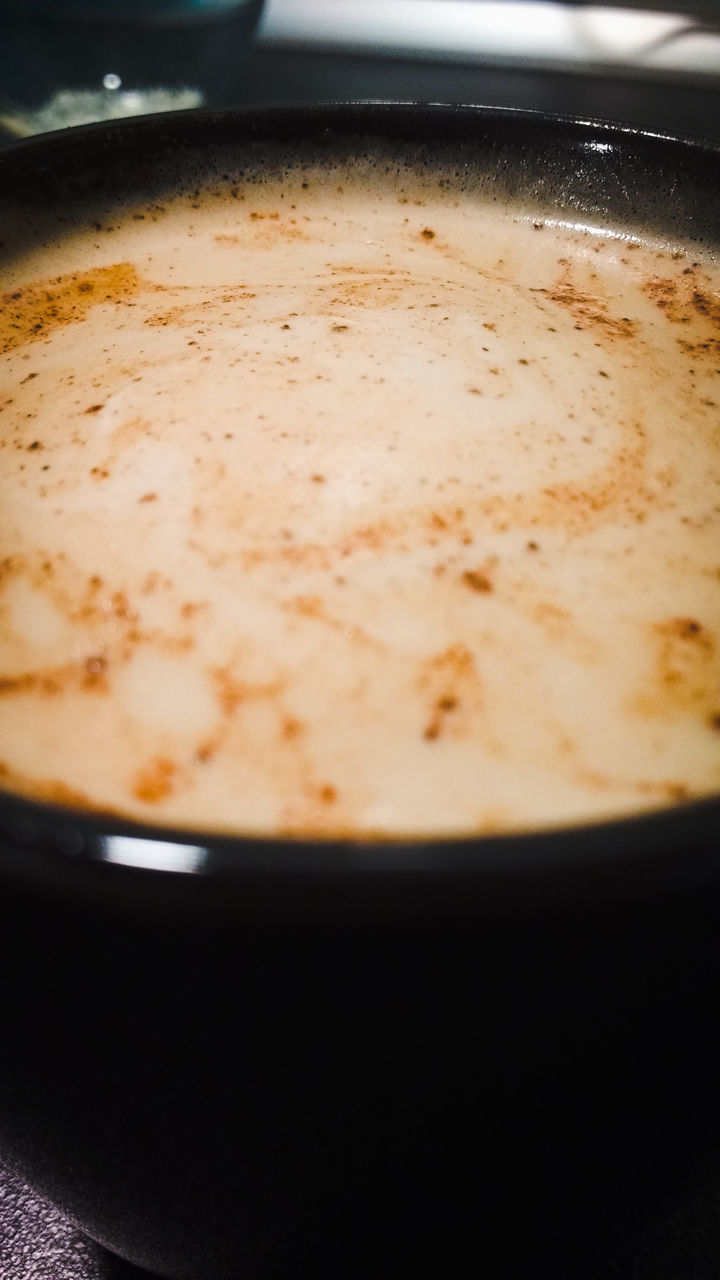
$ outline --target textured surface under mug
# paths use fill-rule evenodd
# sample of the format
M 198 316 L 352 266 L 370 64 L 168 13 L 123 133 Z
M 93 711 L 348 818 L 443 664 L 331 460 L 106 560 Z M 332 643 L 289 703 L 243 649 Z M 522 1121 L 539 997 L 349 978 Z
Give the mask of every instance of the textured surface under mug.
M 581 1255 L 571 1245 L 567 1256 L 561 1235 L 551 1231 L 552 1238 L 538 1242 L 539 1249 L 532 1266 L 533 1280 L 634 1280 L 712 1280 L 720 1271 L 720 1176 L 714 1176 L 697 1191 L 678 1196 L 676 1207 L 662 1224 L 658 1213 L 647 1230 L 620 1235 L 608 1253 L 601 1228 L 599 1240 L 591 1228 Z M 20 1176 L 0 1164 L 0 1274 L 4 1280 L 149 1280 L 149 1274 L 109 1254 L 27 1186 Z M 523 1274 L 527 1256 L 516 1271 L 515 1246 L 508 1240 L 506 1253 L 495 1257 L 492 1274 L 500 1280 Z M 196 1280 L 213 1280 L 212 1264 Z M 311 1280 L 305 1268 L 299 1268 L 297 1280 Z M 448 1268 L 448 1280 L 462 1269 Z M 313 1280 L 320 1280 L 319 1273 L 313 1271 Z

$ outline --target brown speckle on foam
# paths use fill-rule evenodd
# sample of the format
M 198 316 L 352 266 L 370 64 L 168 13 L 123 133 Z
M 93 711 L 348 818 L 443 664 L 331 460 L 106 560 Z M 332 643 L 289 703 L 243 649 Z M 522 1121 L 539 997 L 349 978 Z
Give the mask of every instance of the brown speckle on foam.
M 0 351 L 8 352 L 24 344 L 47 338 L 58 328 L 85 320 L 92 307 L 105 303 L 120 304 L 127 302 L 138 289 L 138 278 L 136 270 L 130 263 L 122 262 L 81 272 L 73 272 L 40 282 L 36 282 L 4 294 L 0 299 Z
M 452 717 L 453 734 L 462 734 L 468 725 L 468 719 L 481 710 L 484 702 L 484 687 L 477 670 L 474 656 L 464 644 L 457 643 L 425 660 L 421 667 L 417 679 L 417 686 L 423 699 L 430 698 L 429 713 L 422 730 L 422 736 L 426 741 L 433 742 L 442 736 L 449 726 L 447 718 Z
M 102 811 L 99 805 L 95 804 L 84 791 L 69 786 L 61 780 L 46 778 L 38 781 L 11 766 L 8 762 L 0 760 L 0 781 L 5 788 L 31 797 L 41 802 L 84 811 Z
M 179 772 L 178 765 L 168 757 L 158 756 L 151 760 L 136 773 L 133 783 L 132 792 L 133 796 L 144 804 L 154 805 L 158 804 L 172 795 L 175 789 Z
M 720 686 L 720 656 L 715 635 L 696 618 L 680 616 L 657 621 L 651 628 L 651 657 L 650 676 L 646 687 L 634 702 L 635 709 L 647 716 L 667 718 L 680 712 L 698 714 L 707 721 L 716 713 L 717 691 Z
M 107 678 L 108 664 L 107 659 L 102 655 L 95 655 L 86 659 L 84 665 L 85 673 L 82 686 L 87 690 L 107 692 L 109 686 Z
M 455 712 L 461 706 L 458 698 L 455 694 L 447 693 L 438 698 L 433 709 L 433 715 L 425 727 L 423 734 L 424 739 L 428 741 L 434 741 L 440 737 L 445 726 L 445 719 L 451 712 Z
M 467 570 L 462 573 L 461 578 L 463 584 L 473 591 L 482 594 L 493 592 L 493 584 L 489 576 L 485 572 L 478 570 Z

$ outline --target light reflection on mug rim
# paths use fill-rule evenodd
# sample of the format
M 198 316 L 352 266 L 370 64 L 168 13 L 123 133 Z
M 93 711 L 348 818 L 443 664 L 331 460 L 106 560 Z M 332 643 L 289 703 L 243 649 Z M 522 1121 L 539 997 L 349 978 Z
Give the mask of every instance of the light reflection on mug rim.
M 120 835 L 102 836 L 99 842 L 103 860 L 111 863 L 134 867 L 182 873 L 194 873 L 203 869 L 207 861 L 208 851 L 204 847 L 180 843 Z

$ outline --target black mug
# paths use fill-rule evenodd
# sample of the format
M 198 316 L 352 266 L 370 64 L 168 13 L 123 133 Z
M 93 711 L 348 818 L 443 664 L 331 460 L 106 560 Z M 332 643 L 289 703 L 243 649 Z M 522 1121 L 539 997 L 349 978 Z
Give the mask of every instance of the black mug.
M 257 1278 L 324 1271 L 358 1276 L 393 1265 L 445 1264 L 456 1247 L 481 1265 L 498 1234 L 523 1252 L 536 1191 L 555 1204 L 554 1224 L 569 1250 L 584 1203 L 630 1213 L 618 1190 L 633 1151 L 650 1151 L 658 1117 L 674 1115 L 678 1132 L 692 1132 L 683 1115 L 716 1076 L 711 1030 L 720 966 L 719 801 L 716 797 L 651 815 L 542 833 L 391 843 L 287 841 L 162 831 L 4 796 L 0 800 L 0 1028 L 0 1152 L 99 1241 L 131 1261 L 175 1280 Z M 358 107 L 187 113 L 72 131 L 11 148 L 0 159 L 0 195 L 61 212 L 87 191 L 126 191 L 134 176 L 155 181 L 175 155 L 223 145 L 242 155 L 277 140 L 326 148 L 334 135 L 462 145 L 474 165 L 505 163 L 573 210 L 662 219 L 676 231 L 715 226 L 719 154 L 710 146 L 592 123 L 478 108 Z M 543 1152 L 558 1154 L 550 1177 Z M 644 1212 L 634 1188 L 631 1211 Z

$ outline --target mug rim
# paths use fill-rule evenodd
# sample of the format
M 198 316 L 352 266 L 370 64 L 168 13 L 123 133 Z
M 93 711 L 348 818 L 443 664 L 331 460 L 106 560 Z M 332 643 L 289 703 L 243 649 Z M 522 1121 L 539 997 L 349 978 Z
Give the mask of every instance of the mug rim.
M 103 874 L 139 876 L 187 881 L 279 877 L 315 885 L 349 880 L 378 884 L 421 878 L 428 888 L 439 881 L 514 884 L 519 876 L 559 875 L 561 879 L 610 877 L 628 889 L 637 875 L 645 885 L 656 870 L 658 884 L 716 878 L 720 860 L 715 837 L 720 819 L 720 793 L 620 816 L 486 834 L 313 838 L 237 831 L 231 834 L 133 820 L 99 810 L 80 810 L 28 798 L 0 787 L 0 869 L 57 880 L 57 868 L 74 866 L 73 881 L 83 866 L 103 867 Z M 0 151 L 0 195 L 15 191 L 19 175 L 33 189 L 46 177 L 83 188 L 87 185 L 87 148 L 93 156 L 118 150 L 122 160 L 132 162 L 133 142 L 162 148 L 195 145 L 210 132 L 212 143 L 260 141 L 347 133 L 419 138 L 431 128 L 430 142 L 478 138 L 478 127 L 497 135 L 523 133 L 533 142 L 560 138 L 584 149 L 600 142 L 628 160 L 687 159 L 696 175 L 712 160 L 714 190 L 720 189 L 720 145 L 704 137 L 663 132 L 591 118 L 513 108 L 409 102 L 353 102 L 292 106 L 198 108 L 80 126 L 13 142 Z

